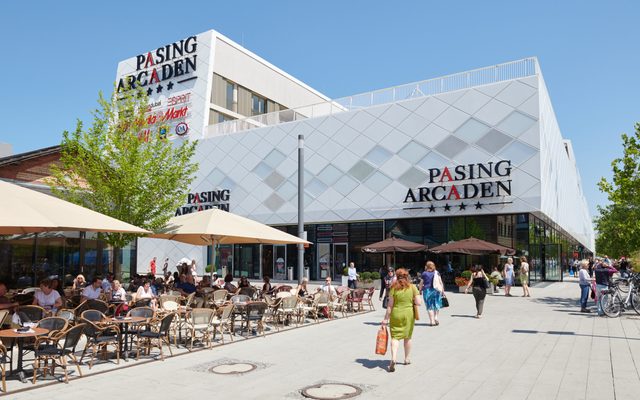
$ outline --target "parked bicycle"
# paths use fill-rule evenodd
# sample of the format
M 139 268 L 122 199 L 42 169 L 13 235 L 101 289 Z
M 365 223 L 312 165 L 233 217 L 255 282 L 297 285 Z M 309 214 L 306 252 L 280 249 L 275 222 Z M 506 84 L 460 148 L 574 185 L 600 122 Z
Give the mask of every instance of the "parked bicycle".
M 614 318 L 619 316 L 624 310 L 633 309 L 636 313 L 640 314 L 640 274 L 636 273 L 626 278 L 620 278 L 610 284 L 608 289 L 602 290 L 599 300 L 602 309 L 605 315 Z

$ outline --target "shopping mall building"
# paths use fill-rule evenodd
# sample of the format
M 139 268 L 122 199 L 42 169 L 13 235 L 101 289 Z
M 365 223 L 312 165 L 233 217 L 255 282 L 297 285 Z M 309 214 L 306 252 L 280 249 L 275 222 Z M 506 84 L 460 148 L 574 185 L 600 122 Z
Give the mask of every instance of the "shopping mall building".
M 594 234 L 571 143 L 562 137 L 537 59 L 529 58 L 339 99 L 327 97 L 213 30 L 150 50 L 118 63 L 117 82 L 120 91 L 132 85 L 144 88 L 149 95 L 149 134 L 161 134 L 174 141 L 199 140 L 195 160 L 200 166 L 186 203 L 175 211 L 176 216 L 215 206 L 297 234 L 298 172 L 298 136 L 304 136 L 304 222 L 310 246 L 305 249 L 305 265 L 312 280 L 341 274 L 343 264 L 353 259 L 361 270 L 374 270 L 391 261 L 378 254 L 361 253 L 362 247 L 391 235 L 431 246 L 472 236 L 508 246 L 531 259 L 533 280 L 561 280 L 563 267 L 572 259 L 585 256 L 594 251 Z M 296 246 L 264 245 L 219 246 L 216 266 L 237 276 L 286 278 L 287 267 L 298 265 Z M 208 261 L 208 249 L 163 240 L 142 238 L 130 248 L 131 269 L 144 272 L 153 256 L 163 261 L 168 256 L 172 267 L 182 257 L 195 258 L 201 273 Z M 428 257 L 461 269 L 472 263 L 495 265 L 504 261 L 492 256 L 437 256 L 427 253 L 399 254 L 395 264 L 419 269 Z

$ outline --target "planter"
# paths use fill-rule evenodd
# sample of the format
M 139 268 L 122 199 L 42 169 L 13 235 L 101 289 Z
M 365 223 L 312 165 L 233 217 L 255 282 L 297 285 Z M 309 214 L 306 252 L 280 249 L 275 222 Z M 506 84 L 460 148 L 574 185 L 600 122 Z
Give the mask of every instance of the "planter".
M 342 278 L 342 282 L 341 280 L 342 286 L 348 286 L 348 276 L 344 276 L 343 274 Z
M 458 286 L 458 292 L 460 293 L 464 293 L 466 288 L 466 286 Z M 469 293 L 471 293 L 470 290 Z

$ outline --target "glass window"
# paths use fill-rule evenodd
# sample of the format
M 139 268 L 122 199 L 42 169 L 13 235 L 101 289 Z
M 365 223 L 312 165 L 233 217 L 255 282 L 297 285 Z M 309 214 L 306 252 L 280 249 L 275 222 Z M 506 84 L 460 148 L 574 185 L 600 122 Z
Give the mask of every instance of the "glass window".
M 266 100 L 258 95 L 252 94 L 252 103 L 251 116 L 255 115 L 264 114 L 265 112 L 265 106 Z
M 234 83 L 227 81 L 226 86 L 226 108 L 233 111 L 234 101 L 234 90 L 235 86 Z

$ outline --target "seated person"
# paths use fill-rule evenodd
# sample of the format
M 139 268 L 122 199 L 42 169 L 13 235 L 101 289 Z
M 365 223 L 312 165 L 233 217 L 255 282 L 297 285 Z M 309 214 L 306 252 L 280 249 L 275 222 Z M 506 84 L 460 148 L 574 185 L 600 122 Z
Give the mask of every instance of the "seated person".
M 204 275 L 198 284 L 198 287 L 201 288 L 207 288 L 211 287 L 211 280 L 209 275 Z
M 325 282 L 320 289 L 322 291 L 328 293 L 332 296 L 337 294 L 336 289 L 332 284 L 331 281 L 332 283 L 331 277 L 326 277 Z
M 248 281 L 247 277 L 243 276 L 242 276 L 239 281 L 238 284 L 238 288 L 245 288 L 250 287 L 250 283 Z
M 197 289 L 195 285 L 188 281 L 187 276 L 183 274 L 180 277 L 180 282 L 174 287 L 184 296 L 186 296 L 192 293 L 196 292 Z
M 111 301 L 118 302 L 122 301 L 126 301 L 126 292 L 119 281 L 117 280 L 113 280 L 112 282 Z
M 296 289 L 296 294 L 297 292 L 298 297 L 304 298 L 308 296 L 309 294 L 307 286 L 308 282 L 308 278 L 303 278 L 303 279 Z
M 156 307 L 155 298 L 156 297 L 152 291 L 151 284 L 149 280 L 145 279 L 142 286 L 138 287 L 134 298 L 134 302 L 139 302 L 137 301 L 149 299 L 149 305 L 154 308 Z
M 60 294 L 52 288 L 51 280 L 47 279 L 43 279 L 40 283 L 40 290 L 36 291 L 34 296 L 33 305 L 37 305 L 44 308 L 45 310 L 50 311 L 54 313 L 60 308 L 61 308 L 63 303 Z
M 149 280 L 152 282 L 151 288 L 155 296 L 158 296 L 164 292 L 165 288 L 164 282 L 162 278 L 157 278 Z
M 102 284 L 101 282 L 103 292 L 106 293 L 110 292 L 112 289 L 112 283 L 114 278 L 113 274 L 109 273 L 107 273 L 106 277 L 102 280 Z
M 72 288 L 75 290 L 83 289 L 86 285 L 86 281 L 85 278 L 82 274 L 78 274 L 74 280 L 73 279 L 73 283 Z
M 55 275 L 48 278 L 51 280 L 51 285 L 52 289 L 58 292 L 63 299 L 64 304 L 64 300 L 65 294 L 61 284 L 61 282 L 57 275 Z
M 266 276 L 263 277 L 263 281 L 262 292 L 264 294 L 271 294 L 271 293 L 273 289 L 272 285 L 271 285 L 269 276 L 264 275 Z
M 82 292 L 82 301 L 93 299 L 98 299 L 102 292 L 102 280 L 98 277 L 94 277 L 91 284 L 85 287 Z
M 237 289 L 235 285 L 232 283 L 233 279 L 233 277 L 230 273 L 225 276 L 223 289 L 227 290 L 230 293 L 236 293 Z
M 7 292 L 7 286 L 4 282 L 0 282 L 0 310 L 8 309 L 12 309 L 18 306 L 19 304 L 20 303 L 15 303 L 10 301 L 8 297 L 6 296 Z

